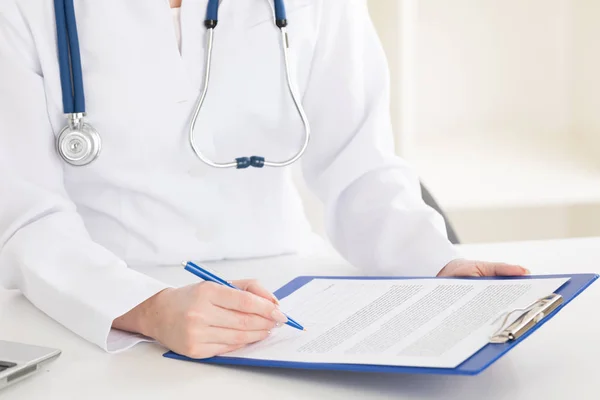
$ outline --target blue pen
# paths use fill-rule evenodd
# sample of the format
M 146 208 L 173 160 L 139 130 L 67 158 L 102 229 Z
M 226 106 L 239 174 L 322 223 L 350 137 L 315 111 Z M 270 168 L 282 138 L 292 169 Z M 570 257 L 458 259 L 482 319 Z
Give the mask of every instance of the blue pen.
M 185 270 L 206 281 L 217 283 L 228 287 L 237 290 L 241 290 L 241 289 L 231 284 L 225 280 L 204 269 L 192 262 L 185 262 L 181 264 L 185 267 Z M 290 317 L 286 315 L 288 320 L 285 324 L 297 329 L 304 331 L 304 327 Z

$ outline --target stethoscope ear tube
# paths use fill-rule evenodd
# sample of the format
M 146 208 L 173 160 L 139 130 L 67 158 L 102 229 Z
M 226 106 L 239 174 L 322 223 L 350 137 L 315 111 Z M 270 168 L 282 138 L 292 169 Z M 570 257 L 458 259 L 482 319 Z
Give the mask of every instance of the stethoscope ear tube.
M 287 85 L 297 111 L 304 126 L 304 134 L 303 143 L 299 151 L 292 157 L 283 161 L 269 161 L 260 156 L 242 157 L 237 158 L 232 162 L 221 163 L 213 161 L 205 156 L 195 142 L 195 129 L 197 121 L 207 95 L 210 82 L 210 75 L 212 63 L 212 54 L 214 39 L 214 27 L 207 30 L 207 47 L 205 62 L 205 70 L 203 88 L 196 105 L 189 127 L 189 140 L 191 148 L 199 159 L 208 165 L 217 168 L 230 168 L 245 169 L 251 167 L 259 168 L 268 167 L 285 167 L 291 165 L 302 157 L 306 150 L 310 141 L 311 129 L 309 122 L 294 85 L 292 81 L 292 76 L 289 53 L 289 40 L 286 28 L 281 28 L 281 45 L 284 61 L 286 73 Z

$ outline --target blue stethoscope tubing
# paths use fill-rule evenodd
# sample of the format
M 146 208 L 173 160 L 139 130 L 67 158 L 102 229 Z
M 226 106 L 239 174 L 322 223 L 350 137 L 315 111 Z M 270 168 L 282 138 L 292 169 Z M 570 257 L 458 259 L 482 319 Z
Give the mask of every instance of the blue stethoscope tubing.
M 64 114 L 80 113 L 85 113 L 85 101 L 80 51 L 73 0 L 55 0 L 55 13 L 57 29 L 58 52 L 62 93 Z
M 285 5 L 283 0 L 274 0 L 274 8 L 276 23 L 279 28 L 287 26 L 287 15 Z M 220 0 L 209 0 L 208 3 L 206 17 L 206 21 L 213 21 L 216 23 L 218 20 L 218 11 L 220 3 Z
M 54 0 L 57 35 L 58 55 L 63 105 L 63 110 L 67 117 L 68 124 L 58 135 L 56 146 L 59 154 L 68 163 L 75 166 L 87 165 L 98 157 L 101 150 L 101 138 L 95 129 L 85 121 L 85 99 L 81 57 L 74 5 L 73 0 Z M 208 0 L 205 24 L 207 31 L 207 46 L 203 89 L 196 105 L 189 127 L 189 140 L 192 150 L 200 160 L 211 167 L 244 169 L 250 167 L 260 168 L 265 167 L 284 167 L 292 164 L 302 157 L 308 147 L 311 131 L 310 125 L 292 80 L 292 75 L 289 58 L 289 37 L 286 29 L 288 24 L 284 0 L 273 0 L 275 24 L 281 31 L 281 45 L 285 66 L 288 88 L 304 127 L 304 139 L 300 150 L 292 157 L 283 161 L 270 161 L 261 156 L 239 157 L 232 162 L 222 163 L 213 161 L 204 155 L 195 142 L 195 126 L 208 92 L 212 62 L 212 53 L 214 38 L 214 31 L 218 23 L 219 0 Z

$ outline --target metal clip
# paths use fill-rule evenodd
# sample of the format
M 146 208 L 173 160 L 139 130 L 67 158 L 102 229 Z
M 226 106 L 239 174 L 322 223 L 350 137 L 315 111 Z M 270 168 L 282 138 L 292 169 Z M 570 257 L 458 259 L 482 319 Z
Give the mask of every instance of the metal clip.
M 519 338 L 556 309 L 563 303 L 563 297 L 557 294 L 553 294 L 537 300 L 524 308 L 515 309 L 501 315 L 495 320 L 494 324 L 504 316 L 504 319 L 500 327 L 490 338 L 490 343 L 497 343 L 502 344 Z M 523 313 L 513 323 L 506 327 L 505 326 L 511 315 L 520 311 Z
M 80 130 L 83 123 L 84 118 L 86 114 L 84 113 L 69 113 L 71 114 L 67 114 L 67 118 L 68 124 L 70 128 Z

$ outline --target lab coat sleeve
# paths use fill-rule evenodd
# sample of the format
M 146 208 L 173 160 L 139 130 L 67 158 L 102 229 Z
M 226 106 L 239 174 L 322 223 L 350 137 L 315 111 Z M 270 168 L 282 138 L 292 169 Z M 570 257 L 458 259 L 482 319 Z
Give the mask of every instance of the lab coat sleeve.
M 352 263 L 376 273 L 431 276 L 436 274 L 451 260 L 459 258 L 459 254 L 447 238 L 445 223 L 442 217 L 422 201 L 419 178 L 406 162 L 395 155 L 389 108 L 389 76 L 385 55 L 369 15 L 366 0 L 323 0 L 319 34 L 304 99 L 305 108 L 313 129 L 313 137 L 303 163 L 303 171 L 306 182 L 324 203 L 327 232 L 338 251 Z
M 54 137 L 46 109 L 44 82 L 34 44 L 14 2 L 1 2 L 0 7 L 0 285 L 10 289 L 19 289 L 39 309 L 80 336 L 111 352 L 125 349 L 147 338 L 111 329 L 112 321 L 167 286 L 128 268 L 122 260 L 92 241 L 74 205 L 69 199 L 63 184 L 62 166 L 54 149 Z

